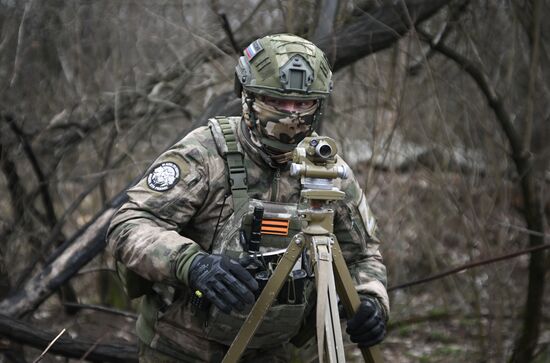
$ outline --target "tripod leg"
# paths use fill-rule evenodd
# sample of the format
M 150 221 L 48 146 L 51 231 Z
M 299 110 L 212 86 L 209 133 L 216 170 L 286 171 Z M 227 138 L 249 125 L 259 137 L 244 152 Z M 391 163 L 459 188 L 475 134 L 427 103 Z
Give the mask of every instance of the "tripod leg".
M 354 285 L 353 281 L 343 257 L 342 252 L 336 239 L 334 239 L 334 243 L 332 247 L 332 251 L 335 281 L 339 297 L 342 302 L 348 316 L 353 316 L 360 304 L 360 299 Z M 367 363 L 382 363 L 383 361 L 382 355 L 377 345 L 369 348 L 362 348 L 361 350 L 364 358 Z
M 319 359 L 320 363 L 324 362 L 324 349 L 326 344 L 328 359 L 329 363 L 345 362 L 344 350 L 338 310 L 338 304 L 332 267 L 331 238 L 326 236 L 313 236 L 312 241 L 315 251 L 317 286 L 317 309 L 316 313 L 317 329 L 318 351 Z
M 328 294 L 330 311 L 327 308 L 327 327 L 326 331 L 327 337 L 327 344 L 330 340 L 332 346 L 334 346 L 335 351 L 332 355 L 336 358 L 334 362 L 345 363 L 345 356 L 343 339 L 340 322 L 340 318 L 338 308 L 338 302 L 335 284 L 334 276 L 331 269 Z
M 305 244 L 305 238 L 301 232 L 294 237 L 286 251 L 277 265 L 273 274 L 270 278 L 241 328 L 230 347 L 222 362 L 227 363 L 237 363 L 263 319 L 283 285 L 286 281 L 290 272 L 301 254 Z
M 315 244 L 315 260 L 316 258 L 315 269 L 317 297 L 316 311 L 317 339 L 319 362 L 324 363 L 325 333 L 325 329 L 327 309 L 328 297 L 328 287 L 330 275 L 331 259 L 330 253 L 325 245 L 317 245 L 315 236 L 313 240 Z M 329 362 L 333 362 L 331 355 L 330 356 L 331 351 L 329 348 Z M 329 326 L 333 323 L 329 320 L 328 325 Z

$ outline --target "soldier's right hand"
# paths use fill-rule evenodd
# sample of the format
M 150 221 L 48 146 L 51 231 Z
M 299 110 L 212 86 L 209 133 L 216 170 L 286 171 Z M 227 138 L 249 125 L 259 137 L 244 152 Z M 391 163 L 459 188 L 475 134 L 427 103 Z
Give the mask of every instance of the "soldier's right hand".
M 224 313 L 228 314 L 234 309 L 239 311 L 243 311 L 246 305 L 250 305 L 254 303 L 254 293 L 258 288 L 258 284 L 251 274 L 236 261 L 224 255 L 215 255 L 199 254 L 192 262 L 189 271 L 189 282 L 192 289 L 200 291 L 204 296 Z

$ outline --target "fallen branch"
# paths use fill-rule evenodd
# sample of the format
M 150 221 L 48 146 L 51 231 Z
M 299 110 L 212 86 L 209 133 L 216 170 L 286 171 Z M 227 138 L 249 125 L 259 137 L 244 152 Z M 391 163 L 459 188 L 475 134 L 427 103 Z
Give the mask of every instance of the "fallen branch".
M 10 316 L 20 316 L 32 311 L 58 288 L 72 277 L 84 265 L 105 248 L 105 234 L 111 217 L 126 199 L 123 194 L 121 198 L 116 199 L 102 211 L 74 237 L 63 244 L 56 251 L 49 259 L 42 270 L 28 280 L 21 289 L 10 295 L 0 303 L 0 311 L 4 314 Z
M 138 362 L 137 349 L 137 345 L 125 343 L 112 344 L 96 344 L 95 342 L 84 339 L 75 339 L 65 336 L 61 336 L 51 347 L 49 351 L 53 353 L 62 355 L 67 357 L 80 358 L 89 352 L 86 359 L 95 362 Z M 4 315 L 0 315 L 0 336 L 21 344 L 28 345 L 40 349 L 46 348 L 51 341 L 55 338 L 57 334 L 38 329 L 30 324 L 8 317 Z

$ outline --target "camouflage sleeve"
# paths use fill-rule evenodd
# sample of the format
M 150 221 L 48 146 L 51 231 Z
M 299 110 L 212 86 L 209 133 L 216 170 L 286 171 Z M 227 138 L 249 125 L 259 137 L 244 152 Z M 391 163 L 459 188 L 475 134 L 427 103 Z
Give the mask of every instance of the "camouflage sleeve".
M 386 289 L 387 281 L 386 269 L 379 249 L 380 241 L 377 235 L 377 227 L 375 219 L 367 203 L 366 198 L 353 174 L 348 179 L 342 182 L 341 188 L 346 194 L 345 199 L 337 204 L 336 210 L 334 231 L 341 247 L 342 251 L 358 292 L 375 297 L 384 311 L 387 319 L 389 315 L 389 301 Z
M 122 206 L 112 219 L 108 232 L 108 242 L 114 256 L 128 268 L 148 280 L 175 283 L 180 280 L 186 283 L 187 273 L 181 274 L 182 270 L 187 271 L 192 259 L 200 249 L 199 245 L 190 239 L 183 236 L 186 225 L 203 203 L 208 191 L 207 168 L 202 156 L 204 153 L 199 144 L 187 143 L 183 140 L 162 155 L 154 162 L 145 175 L 136 185 L 128 190 L 129 201 Z

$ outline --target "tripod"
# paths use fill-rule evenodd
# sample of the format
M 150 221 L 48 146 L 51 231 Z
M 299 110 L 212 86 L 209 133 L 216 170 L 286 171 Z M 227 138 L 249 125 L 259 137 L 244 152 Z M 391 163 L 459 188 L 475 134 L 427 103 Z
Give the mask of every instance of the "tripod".
M 299 144 L 294 153 L 294 162 L 291 166 L 291 175 L 301 177 L 302 189 L 300 197 L 303 202 L 298 211 L 302 224 L 302 231 L 293 237 L 286 251 L 279 261 L 274 271 L 225 356 L 223 362 L 234 363 L 238 361 L 288 277 L 293 267 L 305 249 L 313 262 L 317 295 L 316 316 L 317 327 L 316 331 L 317 337 L 319 361 L 324 363 L 325 353 L 329 363 L 340 363 L 345 362 L 344 348 L 338 308 L 338 294 L 348 317 L 353 315 L 361 303 L 333 230 L 334 210 L 330 207 L 330 203 L 344 198 L 346 194 L 333 186 L 333 179 L 347 177 L 347 170 L 336 156 L 336 143 L 328 137 L 308 137 Z M 364 358 L 367 363 L 379 363 L 383 361 L 377 346 L 361 350 Z

